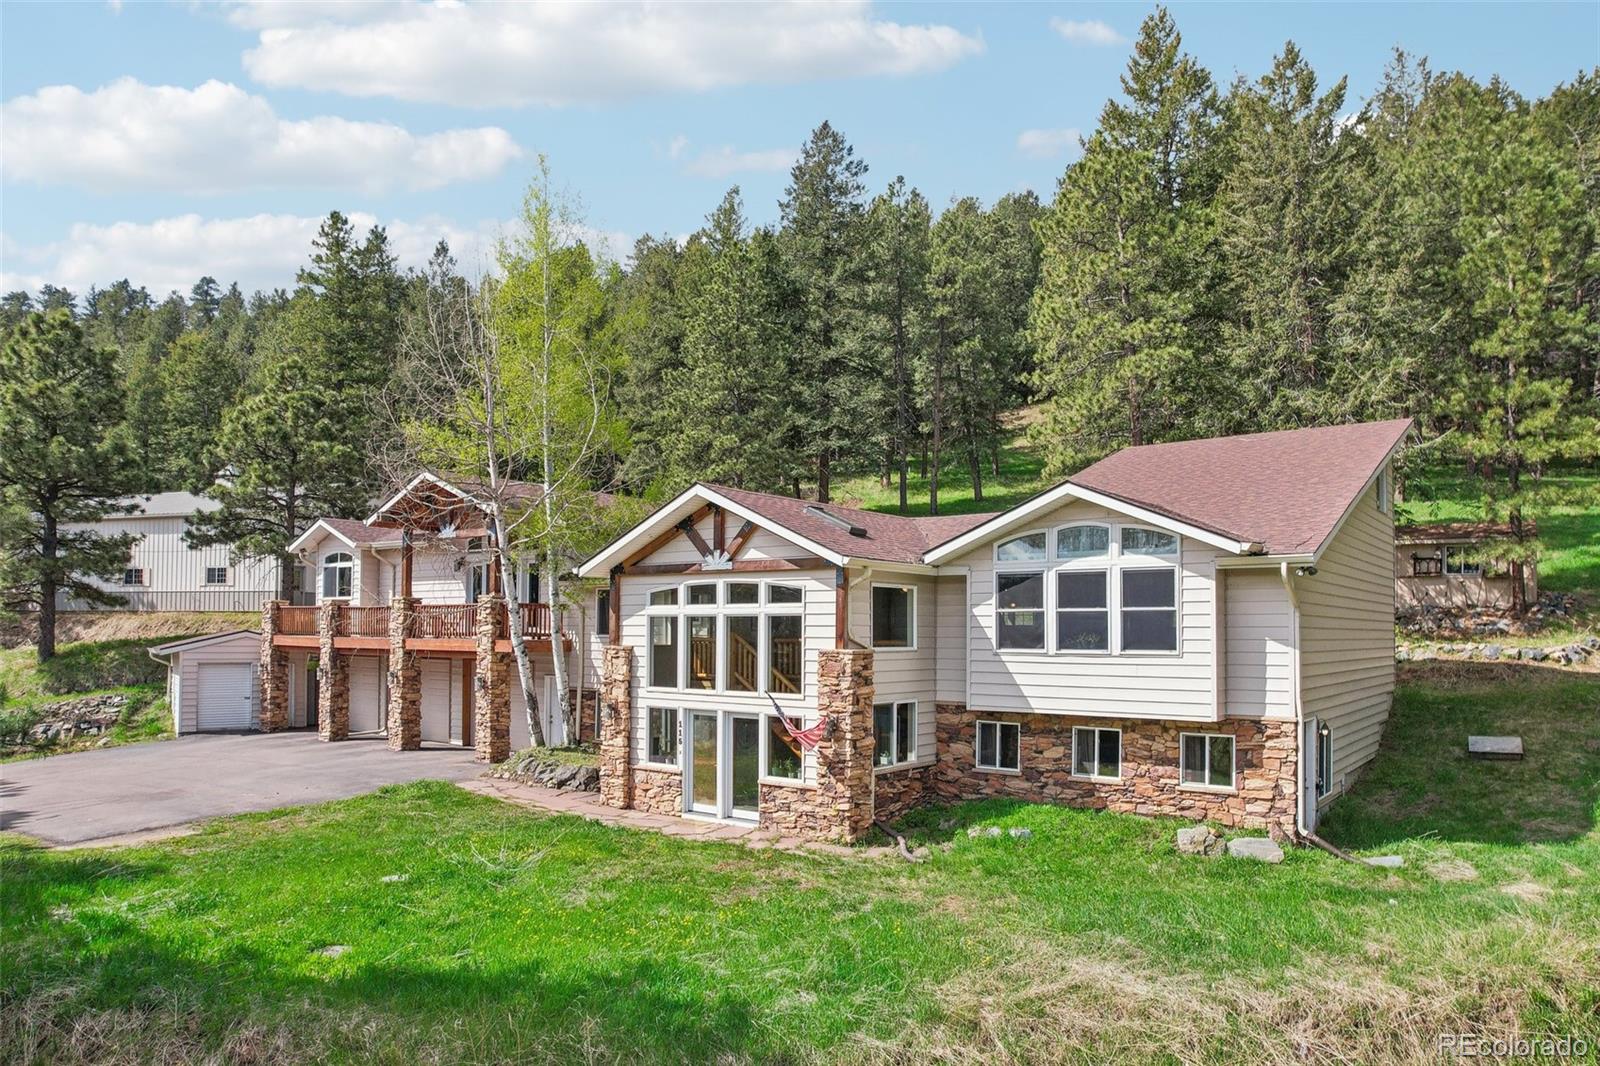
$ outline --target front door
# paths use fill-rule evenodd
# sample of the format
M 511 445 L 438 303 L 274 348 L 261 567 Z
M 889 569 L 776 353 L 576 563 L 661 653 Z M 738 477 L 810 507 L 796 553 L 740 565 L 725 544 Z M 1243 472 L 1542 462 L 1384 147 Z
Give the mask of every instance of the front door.
M 718 723 L 716 713 L 690 712 L 690 747 L 687 768 L 689 775 L 689 810 L 698 813 L 717 815 L 721 813 L 718 802 Z

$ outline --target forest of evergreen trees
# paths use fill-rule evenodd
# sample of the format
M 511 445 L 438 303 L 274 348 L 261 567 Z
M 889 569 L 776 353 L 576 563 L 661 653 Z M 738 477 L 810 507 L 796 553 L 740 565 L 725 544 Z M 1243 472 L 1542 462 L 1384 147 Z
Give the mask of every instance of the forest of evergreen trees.
M 1397 53 L 1369 100 L 1350 100 L 1343 80 L 1320 80 L 1291 42 L 1258 80 L 1221 85 L 1185 51 L 1173 20 L 1164 10 L 1145 20 L 1121 86 L 1046 203 L 1030 192 L 1008 195 L 987 206 L 973 196 L 934 206 L 904 176 L 879 181 L 840 131 L 825 121 L 812 134 L 794 167 L 774 226 L 750 226 L 737 186 L 688 240 L 645 236 L 622 265 L 567 257 L 559 284 L 599 293 L 585 343 L 615 368 L 608 398 L 623 430 L 595 462 L 592 484 L 657 499 L 697 479 L 828 499 L 841 476 L 870 473 L 899 485 L 902 504 L 938 510 L 939 472 L 958 470 L 980 499 L 1014 425 L 1007 413 L 1037 404 L 1029 439 L 1054 477 L 1127 444 L 1405 415 L 1416 417 L 1429 461 L 1456 463 L 1480 479 L 1486 515 L 1518 521 L 1550 497 L 1538 476 L 1550 464 L 1592 460 L 1600 452 L 1600 72 L 1582 72 L 1537 101 L 1499 82 L 1433 72 L 1425 60 Z M 79 460 L 100 472 L 99 495 L 189 487 L 223 499 L 200 535 L 272 555 L 318 513 L 359 513 L 379 488 L 375 452 L 384 428 L 377 409 L 417 307 L 453 268 L 444 247 L 429 272 L 399 270 L 381 227 L 359 235 L 341 214 L 332 212 L 292 290 L 247 294 L 202 277 L 189 293 L 159 298 L 125 280 L 76 295 L 53 286 L 0 300 L 0 438 L 40 432 L 40 414 L 19 415 L 41 384 L 70 391 L 84 383 L 75 363 L 100 367 L 106 379 L 51 418 L 92 403 L 103 439 L 84 440 Z M 0 460 L 1 530 L 26 526 L 17 513 L 39 513 L 29 485 L 49 456 Z M 930 476 L 930 500 L 907 499 L 908 467 Z

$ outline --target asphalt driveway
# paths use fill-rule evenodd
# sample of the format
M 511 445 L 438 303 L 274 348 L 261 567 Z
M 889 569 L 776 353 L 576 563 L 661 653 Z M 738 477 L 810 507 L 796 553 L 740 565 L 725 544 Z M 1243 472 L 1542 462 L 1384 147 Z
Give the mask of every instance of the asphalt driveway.
M 409 752 L 391 752 L 381 738 L 324 743 L 312 732 L 290 732 L 269 734 L 197 735 L 0 765 L 0 829 L 19 832 L 52 844 L 69 844 L 139 833 L 214 817 L 350 797 L 390 784 L 426 779 L 454 781 L 476 777 L 484 767 L 474 762 L 472 749 L 440 746 Z

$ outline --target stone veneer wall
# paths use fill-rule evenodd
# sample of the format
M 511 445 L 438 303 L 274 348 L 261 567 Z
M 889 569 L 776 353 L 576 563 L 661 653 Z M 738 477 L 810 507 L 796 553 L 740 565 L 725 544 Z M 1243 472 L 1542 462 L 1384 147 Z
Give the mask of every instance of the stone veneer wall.
M 630 770 L 632 711 L 631 688 L 634 650 L 628 645 L 609 644 L 603 647 L 599 733 L 600 796 L 605 805 L 620 808 L 632 807 L 634 778 Z
M 1211 820 L 1228 826 L 1269 829 L 1276 835 L 1293 835 L 1295 824 L 1297 739 L 1295 722 L 1233 718 L 1213 723 L 1071 717 L 1067 716 L 968 711 L 963 704 L 937 704 L 938 758 L 931 781 L 939 799 L 949 801 L 997 796 L 1148 815 Z M 1180 732 L 1225 733 L 1234 735 L 1238 791 L 1229 793 L 1184 789 L 1178 785 Z M 1117 782 L 1100 782 L 1071 777 L 1072 729 L 1080 725 L 1122 729 L 1122 779 Z M 1020 773 L 981 771 L 975 765 L 975 723 L 979 719 L 1020 723 Z
M 855 842 L 870 830 L 874 814 L 872 764 L 873 757 L 872 706 L 874 691 L 874 655 L 870 649 L 828 649 L 818 655 L 818 714 L 832 723 L 832 731 L 815 748 L 816 776 L 814 787 L 762 785 L 759 802 L 761 827 L 811 839 Z
M 288 704 L 288 657 L 275 643 L 273 638 L 280 629 L 280 613 L 284 601 L 267 601 L 262 608 L 260 659 L 261 697 L 258 726 L 263 733 L 286 729 L 289 723 Z
M 473 737 L 476 760 L 493 764 L 505 761 L 510 756 L 510 653 L 498 652 L 494 646 L 500 634 L 500 615 L 503 602 L 499 596 L 485 595 L 478 599 L 475 621 L 476 649 L 474 663 L 473 702 Z
M 888 770 L 874 774 L 874 811 L 877 818 L 891 822 L 915 808 L 936 800 L 933 784 L 934 764 L 904 769 Z
M 634 809 L 664 814 L 679 815 L 683 814 L 683 779 L 682 772 L 640 767 L 635 767 L 631 769 L 632 785 L 632 805 Z
M 413 610 L 419 601 L 415 598 L 396 597 L 391 600 L 390 614 L 389 701 L 387 711 L 388 747 L 395 751 L 421 749 L 421 680 L 419 656 L 416 652 L 406 650 L 405 643 Z
M 347 739 L 349 734 L 349 658 L 336 653 L 334 643 L 344 606 L 335 602 L 324 602 L 319 609 L 319 664 L 318 733 L 322 741 L 337 741 Z

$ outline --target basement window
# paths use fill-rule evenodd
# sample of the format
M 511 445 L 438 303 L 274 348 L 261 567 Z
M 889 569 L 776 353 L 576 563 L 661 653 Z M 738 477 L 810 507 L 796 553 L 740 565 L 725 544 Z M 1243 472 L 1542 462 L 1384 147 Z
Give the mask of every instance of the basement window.
M 1180 738 L 1180 780 L 1183 785 L 1202 788 L 1231 789 L 1235 788 L 1235 741 L 1231 735 L 1183 733 Z
M 1121 730 L 1113 728 L 1078 727 L 1073 730 L 1072 757 L 1072 775 L 1103 780 L 1120 780 Z
M 875 738 L 874 765 L 880 767 L 892 766 L 913 761 L 916 756 L 916 702 L 909 702 L 874 704 L 874 732 Z
M 976 764 L 979 769 L 1008 772 L 1020 772 L 1020 725 L 1016 723 L 989 721 L 977 721 L 976 726 Z

